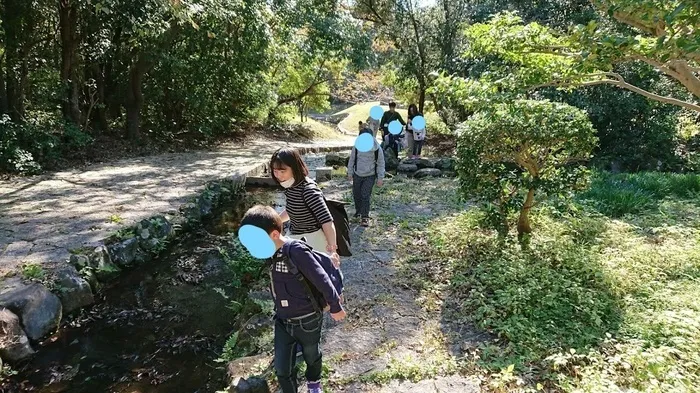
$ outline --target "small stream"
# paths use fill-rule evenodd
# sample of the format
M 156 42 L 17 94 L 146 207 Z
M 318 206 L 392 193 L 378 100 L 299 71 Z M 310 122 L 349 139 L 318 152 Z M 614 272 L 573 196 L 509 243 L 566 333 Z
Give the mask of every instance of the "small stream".
M 225 387 L 226 363 L 215 362 L 236 322 L 235 313 L 228 308 L 229 302 L 214 289 L 221 288 L 229 292 L 232 275 L 218 250 L 226 246 L 237 230 L 239 221 L 246 210 L 256 203 L 272 204 L 280 212 L 284 197 L 279 191 L 258 188 L 247 190 L 244 198 L 217 211 L 203 227 L 184 235 L 157 259 L 125 273 L 109 288 L 102 291 L 96 305 L 69 319 L 58 332 L 44 341 L 35 357 L 14 376 L 0 386 L 1 392 L 78 393 L 117 392 L 121 393 L 214 392 Z M 324 165 L 325 155 L 317 154 L 303 157 L 311 169 Z

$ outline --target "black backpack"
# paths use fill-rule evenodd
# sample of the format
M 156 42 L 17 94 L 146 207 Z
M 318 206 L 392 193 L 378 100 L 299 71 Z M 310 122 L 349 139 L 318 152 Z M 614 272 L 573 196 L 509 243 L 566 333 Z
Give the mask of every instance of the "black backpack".
M 338 247 L 337 252 L 339 256 L 347 257 L 352 256 L 350 249 L 351 245 L 350 234 L 350 228 L 348 215 L 345 209 L 346 202 L 334 200 L 327 200 L 324 195 L 324 199 L 333 219 L 334 224 L 336 231 L 336 242 Z

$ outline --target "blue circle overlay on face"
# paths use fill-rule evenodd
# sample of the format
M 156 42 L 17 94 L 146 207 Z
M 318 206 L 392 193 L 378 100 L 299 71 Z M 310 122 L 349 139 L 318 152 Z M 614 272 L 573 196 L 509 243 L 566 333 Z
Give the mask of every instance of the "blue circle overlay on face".
M 355 147 L 358 151 L 363 152 L 369 152 L 374 147 L 375 141 L 374 136 L 370 133 L 363 133 L 357 137 L 355 143 Z
M 390 123 L 389 124 L 388 128 L 390 133 L 394 135 L 396 135 L 400 134 L 402 129 L 402 124 L 397 120 L 395 120 Z
M 382 107 L 377 105 L 378 106 L 373 106 L 370 110 L 370 117 L 375 120 L 380 120 L 383 115 L 384 111 Z
M 413 118 L 412 123 L 413 128 L 417 130 L 422 130 L 425 128 L 426 124 L 425 118 L 422 116 L 417 116 Z
M 244 225 L 239 229 L 238 234 L 239 239 L 244 246 L 254 258 L 260 259 L 264 259 L 272 257 L 276 250 L 275 244 L 266 231 L 258 227 L 251 225 Z

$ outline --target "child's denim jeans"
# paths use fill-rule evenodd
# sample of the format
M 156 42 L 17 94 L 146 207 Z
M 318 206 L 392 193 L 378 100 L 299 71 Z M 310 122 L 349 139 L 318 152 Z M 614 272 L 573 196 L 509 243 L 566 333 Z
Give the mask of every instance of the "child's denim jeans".
M 323 323 L 322 315 L 315 314 L 299 319 L 283 319 L 275 318 L 274 337 L 274 365 L 277 378 L 283 393 L 297 393 L 298 383 L 296 379 L 295 365 L 296 361 L 296 343 L 301 345 L 306 366 L 306 381 L 320 381 L 322 369 L 322 356 L 320 347 L 321 331 Z

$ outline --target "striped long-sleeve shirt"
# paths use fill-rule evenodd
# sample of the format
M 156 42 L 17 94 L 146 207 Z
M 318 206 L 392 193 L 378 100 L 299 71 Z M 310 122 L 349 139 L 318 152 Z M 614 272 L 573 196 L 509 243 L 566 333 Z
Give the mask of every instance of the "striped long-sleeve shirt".
M 287 189 L 284 191 L 286 199 L 286 210 L 290 218 L 290 231 L 292 235 L 311 233 L 320 229 L 323 224 L 334 221 L 324 200 L 322 192 L 313 180 L 307 178 L 295 186 Z

